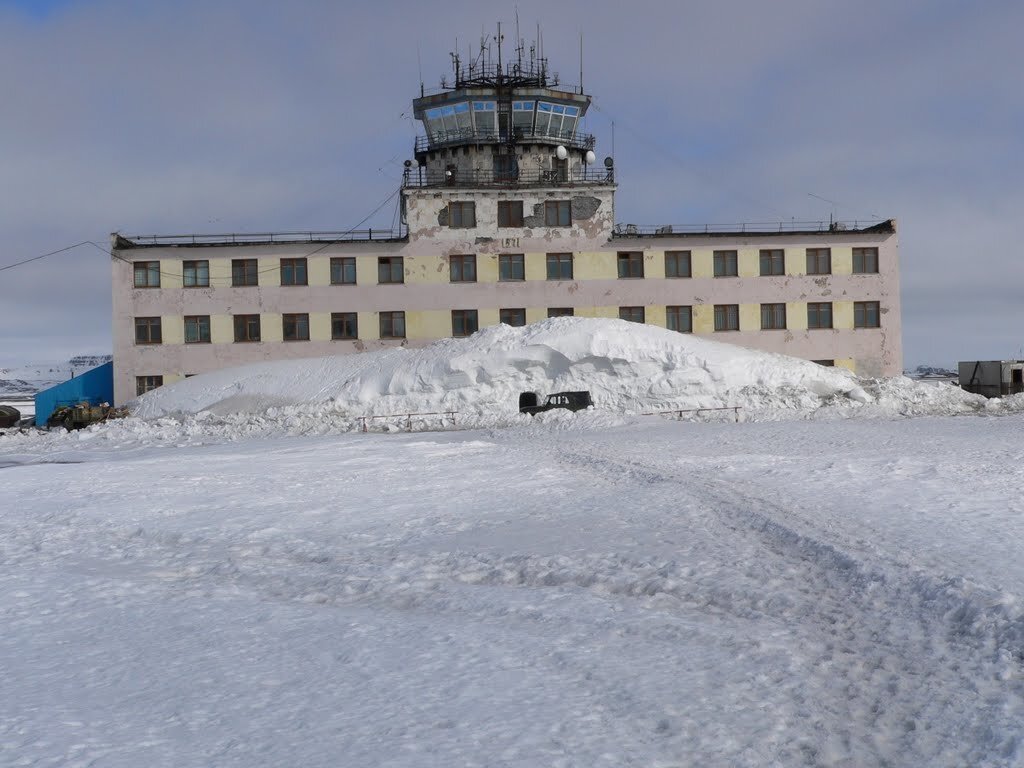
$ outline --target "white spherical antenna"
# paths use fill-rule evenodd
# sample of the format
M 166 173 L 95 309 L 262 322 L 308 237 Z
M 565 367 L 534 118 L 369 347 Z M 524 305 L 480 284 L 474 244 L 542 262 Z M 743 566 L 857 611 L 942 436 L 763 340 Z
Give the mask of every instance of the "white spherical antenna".
M 567 149 L 563 146 L 559 145 L 556 149 L 556 157 L 560 160 L 565 160 L 568 155 Z
M 596 155 L 593 150 L 587 150 L 585 157 L 585 161 L 588 165 L 593 164 L 596 160 Z

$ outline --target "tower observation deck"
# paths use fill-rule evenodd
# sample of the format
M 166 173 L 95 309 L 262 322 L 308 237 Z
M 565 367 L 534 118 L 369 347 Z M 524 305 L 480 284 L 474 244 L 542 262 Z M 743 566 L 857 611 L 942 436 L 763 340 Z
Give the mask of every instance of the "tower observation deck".
M 502 63 L 499 28 L 497 61 L 490 60 L 490 49 L 483 46 L 477 61 L 465 66 L 457 54 L 452 54 L 454 77 L 451 86 L 445 80 L 439 93 L 421 96 L 413 101 L 415 118 L 421 121 L 425 132 L 415 139 L 415 164 L 406 170 L 405 187 L 454 186 L 458 187 L 588 185 L 614 183 L 611 159 L 597 166 L 594 137 L 580 130 L 591 100 L 580 88 L 573 91 L 559 86 L 558 77 L 550 75 L 546 58 L 537 56 L 535 46 L 524 61 L 522 44 L 514 61 Z

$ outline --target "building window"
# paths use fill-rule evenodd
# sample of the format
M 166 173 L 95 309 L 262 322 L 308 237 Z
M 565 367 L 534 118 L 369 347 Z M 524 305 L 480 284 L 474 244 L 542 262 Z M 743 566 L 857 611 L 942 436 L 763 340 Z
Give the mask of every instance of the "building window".
M 547 276 L 547 280 L 573 280 L 573 253 L 550 253 L 546 255 Z
M 160 288 L 160 276 L 159 261 L 134 262 L 134 288 Z
M 876 328 L 880 327 L 880 304 L 876 301 L 868 302 L 854 302 L 854 328 Z
M 526 326 L 526 317 L 525 308 L 515 308 L 513 309 L 500 309 L 499 314 L 499 319 L 501 323 L 514 327 Z
M 185 343 L 211 343 L 210 316 L 184 316 L 184 337 Z
M 559 317 L 570 317 L 574 316 L 574 308 L 570 307 L 560 307 L 558 308 L 549 308 L 547 312 L 548 318 Z
M 728 305 L 714 305 L 714 331 L 739 331 L 739 306 L 736 304 Z
M 619 307 L 619 318 L 630 322 L 643 323 L 645 322 L 645 308 L 642 306 L 632 306 L 628 307 Z
M 808 248 L 806 251 L 806 271 L 808 275 L 821 274 L 831 274 L 831 253 L 830 248 Z
M 475 202 L 465 202 L 453 201 L 449 203 L 449 227 L 454 228 L 472 228 L 476 226 L 475 215 Z
M 520 281 L 525 280 L 525 267 L 523 254 L 501 254 L 499 257 L 499 281 Z
M 642 252 L 619 252 L 617 255 L 617 262 L 618 278 L 623 279 L 644 277 L 644 262 Z
M 260 316 L 257 314 L 249 315 L 235 315 L 233 319 L 234 325 L 234 342 L 260 342 Z
M 405 311 L 387 311 L 380 313 L 379 317 L 380 321 L 380 338 L 385 339 L 402 339 L 406 338 Z
M 449 257 L 450 263 L 450 282 L 476 282 L 476 255 L 454 255 Z
M 812 360 L 811 362 L 815 363 L 824 367 L 834 367 L 836 362 L 832 359 L 823 359 L 821 360 Z
M 786 307 L 785 303 L 763 303 L 761 306 L 761 330 L 782 330 L 786 329 Z
M 783 249 L 764 249 L 760 251 L 760 276 L 780 276 L 785 274 L 785 261 Z
M 691 251 L 669 251 L 665 253 L 665 274 L 666 278 L 690 278 L 692 274 L 691 265 Z
M 738 276 L 738 266 L 737 251 L 733 250 L 721 250 L 713 252 L 713 271 L 715 277 L 733 277 Z
M 498 227 L 522 227 L 524 223 L 523 220 L 523 201 L 498 201 Z
M 692 306 L 667 306 L 666 311 L 667 329 L 685 333 L 692 333 Z
M 378 257 L 378 283 L 383 284 L 395 284 L 404 282 L 404 262 L 403 257 Z
M 832 305 L 831 302 L 807 303 L 808 323 L 808 329 L 830 329 L 833 327 L 832 310 Z
M 304 286 L 308 284 L 307 273 L 307 260 L 304 258 L 282 258 L 280 261 L 280 274 L 282 286 Z
M 239 287 L 258 286 L 258 261 L 255 259 L 235 259 L 231 261 L 232 275 L 232 286 Z
M 162 329 L 160 317 L 137 317 L 135 320 L 135 344 L 162 344 Z
M 516 155 L 505 155 L 497 154 L 493 156 L 493 168 L 495 181 L 513 181 L 518 177 L 517 160 Z
M 853 274 L 873 274 L 878 273 L 878 249 L 875 247 L 864 247 L 860 248 L 853 248 Z
M 304 313 L 282 314 L 283 338 L 284 341 L 308 341 L 310 337 L 309 332 L 309 315 Z
M 330 260 L 330 280 L 332 285 L 356 285 L 356 261 L 355 257 L 332 257 Z
M 572 222 L 570 201 L 566 200 L 560 201 L 545 201 L 545 226 L 560 227 L 570 226 Z
M 136 386 L 137 396 L 140 396 L 163 385 L 163 375 L 150 375 L 148 376 L 136 376 Z
M 203 260 L 199 261 L 183 261 L 183 287 L 209 287 L 209 260 Z
M 340 312 L 331 314 L 331 318 L 332 340 L 358 339 L 358 326 L 357 313 L 353 312 Z
M 469 309 L 465 310 L 451 310 L 452 326 L 452 335 L 455 337 L 463 337 L 468 336 L 474 333 L 478 330 L 478 311 L 474 309 Z

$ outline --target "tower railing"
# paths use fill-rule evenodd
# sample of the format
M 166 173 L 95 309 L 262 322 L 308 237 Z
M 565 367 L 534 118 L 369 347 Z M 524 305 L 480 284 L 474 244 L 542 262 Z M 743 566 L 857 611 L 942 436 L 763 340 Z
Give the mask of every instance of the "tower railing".
M 613 169 L 588 167 L 580 170 L 478 170 L 474 169 L 466 170 L 451 169 L 447 170 L 436 170 L 423 167 L 406 169 L 402 186 L 410 188 L 445 187 L 511 187 L 534 186 L 565 187 L 588 185 L 614 184 Z
M 414 151 L 418 154 L 451 146 L 472 143 L 507 143 L 511 137 L 518 141 L 542 140 L 561 143 L 568 148 L 587 150 L 593 150 L 596 144 L 594 135 L 577 132 L 540 131 L 530 128 L 515 128 L 511 134 L 506 131 L 493 131 L 468 128 L 436 132 L 416 138 Z

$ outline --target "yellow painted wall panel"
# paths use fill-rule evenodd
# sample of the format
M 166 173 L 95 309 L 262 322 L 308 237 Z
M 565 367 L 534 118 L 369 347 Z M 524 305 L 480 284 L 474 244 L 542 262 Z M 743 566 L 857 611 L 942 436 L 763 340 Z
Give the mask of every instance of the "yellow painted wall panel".
M 184 372 L 179 373 L 163 373 L 163 384 L 166 385 L 174 383 L 183 380 L 185 377 Z
M 283 341 L 283 334 L 282 315 L 275 313 L 261 313 L 260 318 L 260 337 L 262 342 L 279 342 Z
M 375 340 L 379 339 L 379 312 L 357 312 L 358 335 L 359 339 L 366 340 Z
M 791 330 L 807 330 L 807 307 L 806 302 L 788 302 L 786 305 L 786 318 L 787 328 Z
M 545 281 L 547 278 L 546 253 L 525 253 L 525 279 L 528 281 Z
M 693 332 L 697 334 L 710 334 L 714 332 L 714 309 L 713 305 L 707 304 L 694 305 L 692 310 L 693 328 Z
M 212 315 L 210 319 L 211 331 L 211 340 L 213 344 L 224 343 L 233 343 L 234 339 L 234 329 L 232 316 L 228 315 Z
M 210 285 L 213 287 L 224 287 L 231 286 L 232 282 L 231 277 L 231 259 L 209 259 L 209 271 Z
M 356 256 L 356 270 L 357 274 L 356 279 L 358 285 L 373 285 L 377 284 L 377 266 L 378 262 L 376 256 Z
M 833 303 L 833 327 L 837 329 L 852 329 L 854 321 L 853 302 L 849 301 L 837 301 Z
M 601 307 L 577 307 L 575 310 L 575 316 L 579 317 L 594 318 L 613 318 L 617 319 L 619 316 L 619 308 L 616 306 L 612 307 L 605 306 Z
M 854 372 L 856 371 L 855 360 L 851 358 L 847 358 L 845 359 L 835 359 L 834 362 L 835 367 L 843 368 Z
M 665 328 L 667 324 L 667 318 L 665 306 L 649 306 L 645 308 L 645 323 Z
M 441 284 L 451 282 L 451 272 L 449 258 L 443 255 L 418 255 L 414 257 L 407 257 L 404 262 L 405 272 L 405 282 L 412 284 Z M 478 274 L 482 257 L 477 256 L 477 263 Z M 372 280 L 376 283 L 376 273 Z
M 710 278 L 714 276 L 713 263 L 713 252 L 709 249 L 694 249 L 691 253 L 691 270 L 693 278 Z
M 760 276 L 760 249 L 748 249 L 739 249 L 737 258 L 738 266 L 738 275 L 741 277 L 756 277 Z
M 478 327 L 481 328 L 498 325 L 500 321 L 499 318 L 499 310 L 487 308 L 478 310 Z
M 184 320 L 183 316 L 161 316 L 161 332 L 163 344 L 184 344 Z
M 258 281 L 260 286 L 267 287 L 280 286 L 280 258 L 258 258 Z
M 806 275 L 806 249 L 802 248 L 787 248 L 785 251 L 786 275 Z
M 332 336 L 331 321 L 331 313 L 310 313 L 309 320 L 310 340 L 315 341 L 320 341 L 331 340 Z
M 644 272 L 645 278 L 654 279 L 665 279 L 665 258 L 663 250 L 650 250 L 645 252 L 644 267 Z M 652 322 L 648 319 L 648 323 Z
M 182 273 L 183 271 L 183 265 L 181 260 L 168 260 L 160 260 L 160 287 L 165 289 L 172 288 L 183 288 L 183 283 Z
M 325 286 L 330 285 L 330 257 L 312 257 L 307 259 L 307 270 L 308 284 L 311 286 Z
M 760 304 L 739 304 L 739 314 L 740 330 L 745 331 L 750 331 L 761 330 L 761 315 Z
M 852 247 L 846 246 L 841 247 L 831 247 L 831 257 L 832 273 L 835 274 L 847 275 L 852 274 L 853 265 L 852 252 Z
M 498 281 L 499 275 L 499 259 L 497 254 L 479 254 L 477 258 L 477 281 L 483 283 L 493 283 Z
M 433 339 L 451 336 L 452 324 L 450 311 L 444 310 L 429 310 L 425 311 L 406 311 L 406 332 L 407 338 L 416 340 Z
M 528 324 L 541 321 L 542 320 L 547 319 L 547 307 L 526 307 L 526 320 Z
M 617 252 L 580 252 L 574 256 L 574 279 L 578 280 L 599 279 L 617 279 Z

